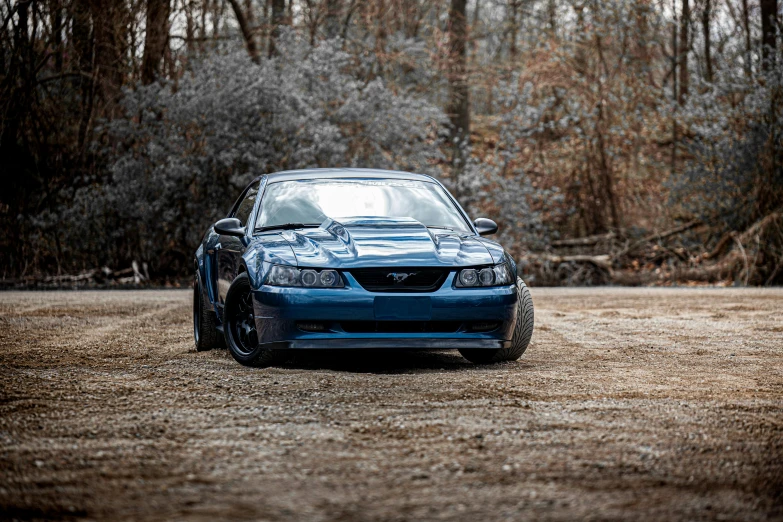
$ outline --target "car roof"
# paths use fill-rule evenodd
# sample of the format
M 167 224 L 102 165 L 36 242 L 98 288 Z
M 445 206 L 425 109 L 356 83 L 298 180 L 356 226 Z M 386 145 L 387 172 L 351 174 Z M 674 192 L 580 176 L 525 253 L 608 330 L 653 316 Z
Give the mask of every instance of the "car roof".
M 375 169 L 349 168 L 321 168 L 316 169 L 290 170 L 267 174 L 269 183 L 273 183 L 283 181 L 317 179 L 343 178 L 388 179 L 417 180 L 419 181 L 436 182 L 433 177 L 426 175 L 399 171 Z

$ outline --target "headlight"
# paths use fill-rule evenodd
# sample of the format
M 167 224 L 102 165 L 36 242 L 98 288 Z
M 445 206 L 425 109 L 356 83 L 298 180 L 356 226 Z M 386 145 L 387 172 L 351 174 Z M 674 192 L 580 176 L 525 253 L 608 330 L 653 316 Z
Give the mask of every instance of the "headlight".
M 307 269 L 301 270 L 294 267 L 279 265 L 273 265 L 267 275 L 265 285 L 288 287 L 327 288 L 340 288 L 344 287 L 343 281 L 337 271 L 328 269 L 322 270 Z
M 462 270 L 457 274 L 455 286 L 459 288 L 483 287 L 502 286 L 511 284 L 514 282 L 511 271 L 506 263 L 502 263 L 493 266 L 480 269 L 471 268 Z

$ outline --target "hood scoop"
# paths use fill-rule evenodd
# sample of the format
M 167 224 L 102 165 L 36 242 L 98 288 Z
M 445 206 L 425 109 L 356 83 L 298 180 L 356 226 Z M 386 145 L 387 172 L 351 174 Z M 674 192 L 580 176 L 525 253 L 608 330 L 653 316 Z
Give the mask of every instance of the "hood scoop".
M 486 247 L 473 236 L 461 236 L 454 232 L 437 229 L 435 234 L 423 224 L 411 218 L 361 217 L 327 219 L 319 228 L 280 232 L 288 242 L 295 254 L 298 266 L 317 268 L 424 267 L 446 267 L 491 264 L 492 258 Z

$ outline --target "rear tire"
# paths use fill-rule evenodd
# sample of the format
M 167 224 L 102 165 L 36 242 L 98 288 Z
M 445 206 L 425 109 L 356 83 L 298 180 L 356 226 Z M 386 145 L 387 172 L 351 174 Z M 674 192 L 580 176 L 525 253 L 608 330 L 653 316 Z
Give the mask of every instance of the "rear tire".
M 215 313 L 205 308 L 204 303 L 204 295 L 198 272 L 196 272 L 193 287 L 193 315 L 194 337 L 196 350 L 201 352 L 222 346 L 222 337 L 217 330 L 217 318 Z
M 517 293 L 518 297 L 516 322 L 510 347 L 499 349 L 460 349 L 459 351 L 463 357 L 476 364 L 485 364 L 518 360 L 527 349 L 532 337 L 534 326 L 534 310 L 532 298 L 526 285 L 521 278 L 517 278 Z
M 283 362 L 286 356 L 285 351 L 273 350 L 258 344 L 258 336 L 256 330 L 250 282 L 247 273 L 243 272 L 232 283 L 225 298 L 224 317 L 224 336 L 226 345 L 236 361 L 247 366 L 264 367 Z

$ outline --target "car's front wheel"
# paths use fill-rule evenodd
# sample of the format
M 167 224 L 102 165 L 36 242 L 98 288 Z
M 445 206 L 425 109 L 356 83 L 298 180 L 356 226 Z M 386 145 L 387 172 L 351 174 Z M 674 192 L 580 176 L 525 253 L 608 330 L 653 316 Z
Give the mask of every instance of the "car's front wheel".
M 476 364 L 484 364 L 518 360 L 526 350 L 532 337 L 534 326 L 534 311 L 532 298 L 526 285 L 521 278 L 517 278 L 517 317 L 510 347 L 499 349 L 459 349 L 460 353 L 467 359 Z
M 225 342 L 232 355 L 239 363 L 249 366 L 267 366 L 284 361 L 285 354 L 279 350 L 271 350 L 259 344 L 254 314 L 249 276 L 243 272 L 232 283 L 225 298 L 224 319 L 224 330 Z

